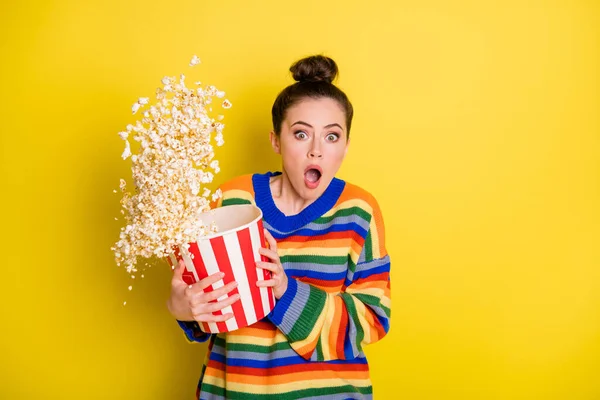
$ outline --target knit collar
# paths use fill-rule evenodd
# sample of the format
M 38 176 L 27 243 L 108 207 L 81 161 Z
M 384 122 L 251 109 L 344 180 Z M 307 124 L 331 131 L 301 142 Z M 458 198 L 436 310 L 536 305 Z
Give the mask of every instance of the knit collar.
M 281 172 L 268 172 L 264 174 L 254 174 L 252 178 L 256 204 L 262 210 L 264 220 L 272 227 L 281 232 L 291 232 L 297 230 L 320 217 L 328 211 L 335 205 L 343 191 L 345 186 L 345 181 L 339 179 L 334 177 L 331 182 L 322 195 L 298 214 L 287 216 L 279 210 L 274 201 L 270 186 L 270 177 L 273 176 L 281 175 Z

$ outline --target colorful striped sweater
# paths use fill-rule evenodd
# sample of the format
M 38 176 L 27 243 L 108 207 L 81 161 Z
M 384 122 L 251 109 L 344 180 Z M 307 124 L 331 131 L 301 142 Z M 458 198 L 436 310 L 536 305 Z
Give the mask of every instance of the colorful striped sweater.
M 369 399 L 373 395 L 368 366 L 363 350 L 364 345 L 378 341 L 388 332 L 390 324 L 390 259 L 384 244 L 384 225 L 380 210 L 374 197 L 359 187 L 335 178 L 320 197 L 297 215 L 286 216 L 275 206 L 269 185 L 270 177 L 279 173 L 267 173 L 241 176 L 221 186 L 223 195 L 216 206 L 253 203 L 263 211 L 263 224 L 278 242 L 278 253 L 288 278 L 288 288 L 269 315 L 255 324 L 232 332 L 212 335 L 202 332 L 195 321 L 178 321 L 190 343 L 209 341 L 207 354 L 196 392 L 197 399 Z

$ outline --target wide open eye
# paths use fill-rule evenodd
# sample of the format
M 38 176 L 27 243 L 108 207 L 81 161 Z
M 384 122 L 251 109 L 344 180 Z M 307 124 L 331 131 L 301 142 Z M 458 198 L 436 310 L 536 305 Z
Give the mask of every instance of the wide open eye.
M 339 135 L 335 133 L 331 133 L 327 135 L 326 138 L 327 141 L 334 142 L 338 140 L 339 139 Z
M 296 131 L 294 134 L 297 139 L 306 139 L 308 137 L 306 133 L 303 131 Z

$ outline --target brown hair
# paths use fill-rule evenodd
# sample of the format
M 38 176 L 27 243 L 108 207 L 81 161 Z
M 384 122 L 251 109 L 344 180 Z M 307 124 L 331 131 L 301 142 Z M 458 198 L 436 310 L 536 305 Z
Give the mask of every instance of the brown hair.
M 320 55 L 315 55 L 304 58 L 297 61 L 290 67 L 290 71 L 297 82 L 287 87 L 280 92 L 275 101 L 272 108 L 272 114 L 273 128 L 276 134 L 280 135 L 282 122 L 285 118 L 287 110 L 301 101 L 306 98 L 318 99 L 323 98 L 330 98 L 337 101 L 344 111 L 346 117 L 347 137 L 349 137 L 351 124 L 353 116 L 353 107 L 345 93 L 332 83 L 338 73 L 338 69 L 334 60 L 328 57 Z

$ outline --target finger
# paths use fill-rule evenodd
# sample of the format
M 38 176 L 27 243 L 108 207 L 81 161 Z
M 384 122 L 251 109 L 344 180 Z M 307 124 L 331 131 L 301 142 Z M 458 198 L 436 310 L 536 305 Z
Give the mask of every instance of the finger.
M 206 312 L 213 312 L 224 309 L 225 308 L 232 305 L 234 303 L 240 299 L 240 295 L 238 294 L 234 294 L 226 299 L 217 302 L 208 304 L 205 308 Z
M 185 262 L 181 258 L 178 262 L 177 266 L 172 266 L 173 272 L 172 282 L 175 283 L 179 283 L 183 282 L 183 274 L 185 270 Z
M 259 253 L 265 256 L 274 261 L 279 261 L 279 257 L 276 251 L 266 248 L 259 248 Z
M 277 249 L 277 243 L 271 234 L 267 229 L 263 229 L 270 249 L 275 251 L 276 253 Z
M 233 313 L 229 313 L 220 315 L 215 315 L 208 313 L 203 313 L 205 314 L 200 314 L 196 316 L 194 316 L 194 319 L 198 322 L 223 322 L 233 317 L 234 315 Z
M 184 291 L 184 295 L 189 299 L 194 298 L 204 293 L 204 290 L 220 280 L 224 277 L 223 273 L 219 272 L 211 275 L 205 278 L 200 281 L 187 286 Z
M 203 293 L 204 290 L 219 281 L 223 279 L 225 275 L 223 272 L 217 272 L 191 285 L 191 293 L 196 294 Z
M 267 280 L 261 280 L 256 282 L 256 286 L 261 287 L 273 287 L 277 284 L 276 283 L 275 279 L 269 279 Z
M 270 271 L 276 273 L 280 271 L 280 266 L 274 263 L 269 263 L 260 261 L 256 263 L 257 267 L 265 269 Z
M 207 303 L 218 299 L 223 296 L 228 294 L 238 286 L 237 282 L 231 282 L 224 286 L 209 292 L 205 292 L 200 295 L 194 297 L 194 301 L 197 303 Z

